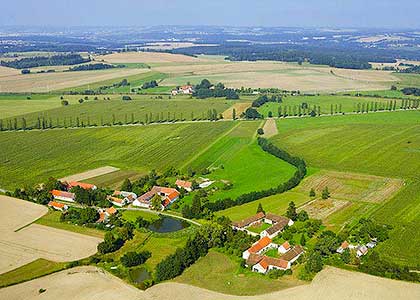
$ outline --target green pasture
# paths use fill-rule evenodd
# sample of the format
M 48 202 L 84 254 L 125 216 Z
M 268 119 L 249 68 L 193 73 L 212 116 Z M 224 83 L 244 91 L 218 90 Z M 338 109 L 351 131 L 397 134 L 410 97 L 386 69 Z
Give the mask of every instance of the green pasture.
M 250 121 L 248 122 L 236 122 L 235 128 L 217 140 L 207 148 L 205 152 L 199 153 L 189 165 L 195 169 L 199 169 L 207 168 L 211 170 L 210 174 L 203 176 L 217 182 L 212 186 L 210 186 L 211 191 L 209 197 L 210 202 L 229 197 L 233 199 L 245 193 L 267 189 L 278 185 L 288 180 L 295 173 L 295 168 L 289 164 L 265 152 L 257 145 L 256 138 L 256 131 L 260 126 L 261 121 Z M 223 189 L 224 183 L 233 185 L 230 189 Z M 188 202 L 191 197 L 186 197 L 183 201 Z
M 123 127 L 56 130 L 17 132 L 0 132 L 0 162 L 0 184 L 2 188 L 12 189 L 42 182 L 51 177 L 59 178 L 106 165 L 111 165 L 124 170 L 130 170 L 142 173 L 154 169 L 162 171 L 171 166 L 179 166 L 185 163 L 198 152 L 203 150 L 233 126 L 234 122 L 219 122 L 215 123 L 200 123 Z
M 393 226 L 389 239 L 378 247 L 380 254 L 395 262 L 418 268 L 418 258 L 416 251 L 420 246 L 420 235 L 418 229 L 420 222 L 419 215 L 420 207 L 419 186 L 420 178 L 420 111 L 414 111 L 404 112 L 384 113 L 320 118 L 312 118 L 295 120 L 291 119 L 278 121 L 279 135 L 272 139 L 274 143 L 292 153 L 303 157 L 309 165 L 333 170 L 357 172 L 404 179 L 406 183 L 402 190 L 390 200 L 376 204 L 364 203 L 354 203 L 350 206 L 330 216 L 328 222 L 336 225 L 338 231 L 342 223 L 353 224 L 359 217 L 371 217 L 382 223 Z
M 213 99 L 200 100 L 182 96 L 170 99 L 166 96 L 160 100 L 158 96 L 144 95 L 131 95 L 132 100 L 124 101 L 121 95 L 109 95 L 111 96 L 89 96 L 83 103 L 79 103 L 77 99 L 85 99 L 85 96 L 64 96 L 65 99 L 71 102 L 68 106 L 61 106 L 60 96 L 56 96 L 57 99 L 50 99 L 50 101 L 58 103 L 58 107 L 46 110 L 21 115 L 11 118 L 14 124 L 15 117 L 19 128 L 25 119 L 27 127 L 36 127 L 38 123 L 38 118 L 44 119 L 48 122 L 52 122 L 53 126 L 68 127 L 75 127 L 78 121 L 85 126 L 98 125 L 124 124 L 146 122 L 152 122 L 179 120 L 188 120 L 207 119 L 209 110 L 215 110 L 218 116 L 235 102 L 233 100 Z

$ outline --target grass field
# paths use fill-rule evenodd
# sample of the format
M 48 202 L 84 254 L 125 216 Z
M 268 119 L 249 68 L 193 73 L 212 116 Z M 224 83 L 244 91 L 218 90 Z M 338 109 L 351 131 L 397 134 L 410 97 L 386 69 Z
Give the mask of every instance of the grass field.
M 233 104 L 234 100 L 214 99 L 199 100 L 184 96 L 177 97 L 172 99 L 158 99 L 154 96 L 146 95 L 139 95 L 129 96 L 134 100 L 128 101 L 123 101 L 120 95 L 111 95 L 109 100 L 103 100 L 102 96 L 96 101 L 91 95 L 88 101 L 79 104 L 76 99 L 85 98 L 82 96 L 65 96 L 65 99 L 72 103 L 66 107 L 60 104 L 61 100 L 50 99 L 52 103 L 58 102 L 59 106 L 55 108 L 17 116 L 18 127 L 23 122 L 21 118 L 25 118 L 27 125 L 35 127 L 39 118 L 44 118 L 62 126 L 76 125 L 79 118 L 79 124 L 83 123 L 84 125 L 93 124 L 97 125 L 119 123 L 124 124 L 134 122 L 158 121 L 177 120 L 208 119 L 208 110 L 215 110 L 219 115 Z M 13 107 L 9 107 L 7 111 L 13 111 Z M 55 97 L 59 99 L 59 95 Z
M 308 164 L 316 167 L 351 172 L 357 172 L 404 179 L 406 184 L 399 193 L 391 199 L 380 204 L 370 203 L 356 203 L 328 217 L 327 221 L 336 225 L 344 221 L 351 222 L 361 217 L 371 217 L 382 223 L 392 225 L 394 229 L 390 233 L 391 238 L 379 247 L 380 254 L 396 262 L 418 268 L 418 257 L 415 250 L 420 247 L 420 235 L 417 229 L 420 222 L 418 211 L 420 200 L 419 194 L 420 144 L 420 112 L 416 111 L 406 112 L 387 113 L 310 119 L 302 120 L 282 120 L 278 121 L 279 135 L 272 139 L 277 145 L 291 152 L 304 158 Z
M 57 96 L 46 94 L 36 94 L 32 95 L 14 94 L 2 94 L 0 97 L 0 113 L 1 119 L 13 117 L 21 115 L 35 112 L 39 112 L 62 106 L 61 105 L 61 101 Z M 72 98 L 68 100 L 72 104 L 78 103 L 76 98 Z M 30 97 L 30 99 L 26 98 Z
M 358 115 L 317 118 L 278 120 L 279 135 L 272 139 L 277 145 L 292 153 L 304 157 L 307 163 L 312 166 L 321 168 L 364 173 L 387 177 L 401 178 L 410 177 L 419 178 L 420 156 L 420 111 L 382 113 L 363 115 Z
M 142 217 L 142 218 L 151 222 L 152 222 L 159 219 L 159 218 L 158 214 L 154 214 L 146 211 L 136 210 L 125 210 L 123 211 L 122 212 L 122 218 L 126 220 L 135 223 L 135 222 L 138 217 Z
M 188 284 L 211 290 L 234 295 L 255 295 L 268 293 L 300 285 L 304 283 L 296 279 L 296 275 L 290 276 L 286 276 L 280 279 L 274 280 L 270 279 L 266 276 L 239 268 L 239 258 L 234 258 L 213 250 L 204 257 L 199 259 L 194 265 L 189 268 L 180 276 L 174 279 L 176 282 Z
M 6 273 L 0 274 L 0 288 L 3 287 L 12 285 L 17 284 L 21 282 L 27 281 L 50 274 L 61 270 L 65 268 L 66 263 L 59 263 L 51 261 L 44 259 L 38 259 L 34 261 L 21 267 Z
M 109 79 L 98 81 L 92 83 L 69 87 L 61 91 L 71 91 L 82 92 L 86 90 L 97 90 L 101 87 L 106 86 L 111 86 L 102 92 L 109 93 L 130 93 L 131 89 L 141 87 L 142 83 L 149 82 L 155 80 L 159 82 L 167 76 L 159 72 L 148 71 L 150 70 L 142 68 L 139 69 L 131 69 L 134 74 L 130 74 L 127 76 L 123 75 Z M 130 84 L 130 85 L 118 87 L 112 87 L 113 84 L 121 82 L 125 78 Z
M 59 178 L 106 165 L 111 165 L 120 169 L 140 172 L 147 172 L 152 169 L 163 170 L 170 166 L 179 166 L 191 159 L 194 155 L 202 150 L 233 126 L 234 122 L 218 122 L 216 123 L 200 123 L 125 127 L 80 129 L 24 132 L 6 132 L 0 133 L 0 146 L 2 150 L 0 154 L 0 187 L 11 189 L 45 181 L 50 176 Z
M 204 168 L 208 168 L 213 171 L 205 178 L 217 181 L 215 185 L 219 189 L 209 196 L 210 201 L 229 197 L 234 198 L 244 193 L 262 190 L 270 188 L 286 181 L 293 175 L 295 168 L 289 164 L 267 153 L 260 149 L 256 142 L 256 131 L 262 123 L 259 121 L 237 122 L 235 128 L 230 132 L 209 146 L 204 153 L 199 153 L 189 165 L 199 170 Z M 231 189 L 223 189 L 223 182 L 227 182 L 233 185 Z M 188 202 L 191 197 L 186 197 L 184 201 Z M 260 180 L 262 176 L 265 180 Z

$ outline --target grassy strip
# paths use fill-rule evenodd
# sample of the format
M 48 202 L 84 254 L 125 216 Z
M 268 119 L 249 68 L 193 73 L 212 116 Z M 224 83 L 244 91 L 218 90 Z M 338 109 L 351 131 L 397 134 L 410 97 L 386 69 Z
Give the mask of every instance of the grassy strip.
M 0 288 L 17 284 L 28 281 L 50 274 L 60 271 L 66 268 L 67 264 L 55 262 L 44 259 L 37 259 L 37 260 L 16 269 L 0 275 Z
M 104 238 L 104 232 L 100 230 L 83 226 L 80 226 L 60 221 L 61 212 L 56 211 L 50 211 L 45 215 L 34 222 L 41 225 L 42 225 L 73 232 L 100 238 Z

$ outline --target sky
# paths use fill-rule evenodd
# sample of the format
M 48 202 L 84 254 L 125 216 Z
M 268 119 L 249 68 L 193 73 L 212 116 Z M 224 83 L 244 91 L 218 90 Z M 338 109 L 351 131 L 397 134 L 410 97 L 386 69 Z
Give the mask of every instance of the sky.
M 0 0 L 0 25 L 74 26 L 140 26 L 163 25 L 214 25 L 245 26 L 279 26 L 302 27 L 335 27 L 396 28 L 420 28 L 420 0 L 210 0 L 204 1 L 196 0 L 60 0 Z

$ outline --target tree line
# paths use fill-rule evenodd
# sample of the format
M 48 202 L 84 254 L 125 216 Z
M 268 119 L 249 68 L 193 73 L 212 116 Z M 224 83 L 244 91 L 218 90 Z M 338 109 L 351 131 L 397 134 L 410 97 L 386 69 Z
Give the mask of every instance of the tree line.
M 369 102 L 355 103 L 353 108 L 353 112 L 360 113 L 364 113 L 382 111 L 394 111 L 398 109 L 418 109 L 420 105 L 420 100 L 416 99 L 402 99 L 398 105 L 397 100 L 392 100 L 385 102 Z
M 24 58 L 16 60 L 8 61 L 1 61 L 0 65 L 13 68 L 20 69 L 25 69 L 43 66 L 73 65 L 90 62 L 90 58 L 84 58 L 79 54 L 70 54 L 66 55 L 41 56 L 39 56 Z
M 69 68 L 68 72 L 69 71 L 84 71 L 99 70 L 103 70 L 107 69 L 118 68 L 115 66 L 110 64 L 98 63 L 96 64 L 89 64 L 81 65 Z M 117 66 L 120 68 L 121 68 L 121 66 Z
M 252 192 L 240 195 L 235 199 L 227 198 L 218 200 L 218 201 L 205 203 L 202 208 L 212 212 L 223 210 L 235 206 L 241 205 L 250 202 L 273 195 L 282 193 L 291 189 L 297 186 L 305 176 L 307 171 L 305 162 L 303 159 L 291 155 L 287 152 L 279 148 L 266 139 L 258 136 L 258 144 L 264 151 L 281 159 L 296 167 L 297 169 L 292 177 L 286 182 L 280 184 L 276 187 L 265 190 Z
M 183 248 L 178 248 L 175 253 L 168 256 L 156 266 L 155 279 L 158 282 L 169 280 L 178 276 L 187 268 L 200 258 L 205 256 L 211 248 L 218 248 L 224 251 L 237 254 L 240 253 L 246 249 L 254 242 L 255 238 L 241 231 L 235 231 L 231 228 L 229 219 L 223 218 L 219 218 L 218 223 L 215 222 L 201 226 L 192 238 L 189 238 L 186 244 Z
M 189 115 L 182 112 L 177 113 L 168 111 L 166 112 L 147 113 L 143 115 L 143 118 L 140 118 L 139 114 L 131 113 L 127 113 L 122 116 L 118 116 L 114 113 L 106 115 L 95 116 L 94 118 L 85 115 L 81 116 L 59 118 L 57 117 L 38 116 L 36 120 L 28 124 L 27 117 L 16 117 L 4 120 L 0 118 L 0 131 L 28 130 L 37 129 L 72 128 L 78 128 L 102 126 L 117 126 L 135 124 L 147 125 L 152 123 L 175 122 L 183 122 L 188 120 L 197 121 L 207 120 L 214 121 L 224 118 L 216 109 L 210 109 L 201 113 L 191 112 Z M 191 117 L 188 119 L 187 116 Z

